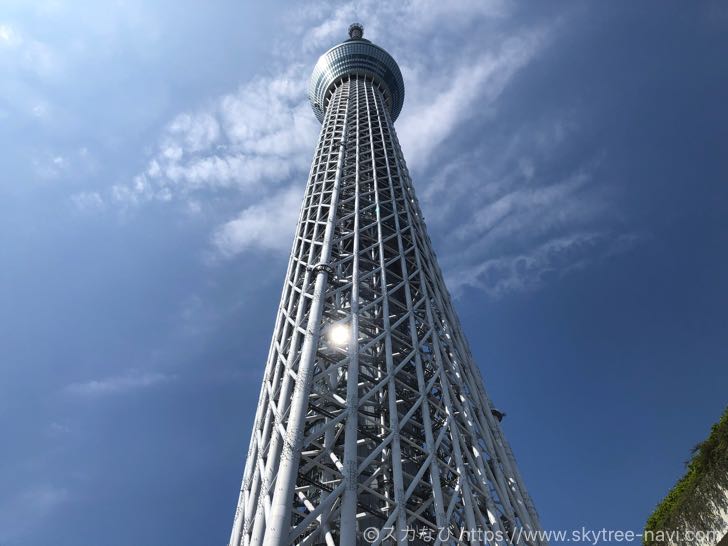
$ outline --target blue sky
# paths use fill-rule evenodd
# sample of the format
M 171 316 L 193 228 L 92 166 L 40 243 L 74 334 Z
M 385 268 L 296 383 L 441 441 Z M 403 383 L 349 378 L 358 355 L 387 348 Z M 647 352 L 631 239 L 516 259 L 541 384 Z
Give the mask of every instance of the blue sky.
M 728 8 L 721 2 L 579 2 L 431 1 L 334 3 L 131 0 L 102 3 L 6 0 L 0 8 L 0 303 L 0 545 L 223 545 L 229 531 L 295 218 L 317 134 L 317 124 L 304 95 L 308 76 L 318 55 L 344 37 L 349 23 L 361 19 L 367 36 L 390 51 L 402 67 L 406 88 L 405 108 L 396 125 L 436 249 L 492 400 L 508 414 L 503 423 L 546 529 L 600 528 L 640 530 L 653 507 L 682 473 L 683 463 L 728 403 L 728 106 Z

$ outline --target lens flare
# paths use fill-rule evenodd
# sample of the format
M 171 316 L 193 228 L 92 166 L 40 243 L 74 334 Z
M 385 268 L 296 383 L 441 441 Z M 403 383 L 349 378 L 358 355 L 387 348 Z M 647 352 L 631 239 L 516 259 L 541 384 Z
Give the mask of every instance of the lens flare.
M 329 329 L 328 336 L 329 340 L 335 345 L 339 346 L 343 346 L 347 344 L 350 338 L 350 330 L 348 326 L 341 324 L 336 324 Z

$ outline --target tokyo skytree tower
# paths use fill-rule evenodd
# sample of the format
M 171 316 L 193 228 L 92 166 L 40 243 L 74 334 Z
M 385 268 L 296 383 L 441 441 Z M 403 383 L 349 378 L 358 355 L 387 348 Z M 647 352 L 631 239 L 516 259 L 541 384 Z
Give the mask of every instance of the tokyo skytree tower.
M 441 544 L 546 545 L 544 540 L 527 535 L 540 529 L 537 515 L 499 425 L 500 414 L 489 401 L 443 280 L 393 125 L 403 107 L 404 85 L 399 66 L 386 51 L 363 38 L 363 26 L 352 24 L 349 39 L 327 51 L 317 62 L 310 81 L 309 100 L 322 126 L 302 204 L 266 367 L 229 546 L 400 544 Z

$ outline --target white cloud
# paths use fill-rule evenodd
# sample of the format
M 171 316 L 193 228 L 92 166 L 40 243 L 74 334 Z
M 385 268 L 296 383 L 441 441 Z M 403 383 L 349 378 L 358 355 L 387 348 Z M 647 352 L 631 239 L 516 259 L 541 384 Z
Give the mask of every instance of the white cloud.
M 128 183 L 115 185 L 111 190 L 111 199 L 131 206 L 149 201 L 183 201 L 196 204 L 184 210 L 199 209 L 199 203 L 218 191 L 237 191 L 248 204 L 238 217 L 215 229 L 212 246 L 225 257 L 253 248 L 277 250 L 289 246 L 290 227 L 281 219 L 272 223 L 266 216 L 280 201 L 297 212 L 299 204 L 292 201 L 296 191 L 276 189 L 295 181 L 302 188 L 319 128 L 305 95 L 311 65 L 301 62 L 301 51 L 320 51 L 344 38 L 348 24 L 360 13 L 367 13 L 368 36 L 387 35 L 395 49 L 406 52 L 401 61 L 407 78 L 409 110 L 398 123 L 404 149 L 412 165 L 424 166 L 433 149 L 438 146 L 463 122 L 475 102 L 492 105 L 513 76 L 535 56 L 545 37 L 542 31 L 525 32 L 487 44 L 476 57 L 456 51 L 448 57 L 459 62 L 439 75 L 433 74 L 432 55 L 438 48 L 427 39 L 439 32 L 457 32 L 477 18 L 501 18 L 507 14 L 506 4 L 498 0 L 487 2 L 463 1 L 447 9 L 426 0 L 386 6 L 374 2 L 334 4 L 324 2 L 309 4 L 297 11 L 292 31 L 283 37 L 281 69 L 269 76 L 259 76 L 240 86 L 236 92 L 218 97 L 199 110 L 180 113 L 167 125 L 147 166 Z M 407 26 L 409 33 L 393 32 Z
M 70 494 L 68 489 L 48 483 L 40 483 L 28 487 L 8 497 L 6 501 L 0 506 L 0 531 L 2 539 L 13 540 L 22 536 L 27 530 L 32 529 L 40 523 L 40 521 L 50 516 L 57 508 L 70 499 Z
M 33 106 L 31 111 L 34 117 L 39 118 L 44 118 L 48 116 L 50 107 L 47 102 L 41 101 Z
M 498 18 L 506 16 L 510 11 L 509 3 L 504 0 L 458 0 L 451 2 L 443 2 L 439 0 L 411 0 L 406 3 L 409 13 L 413 15 L 413 24 L 430 28 L 434 25 L 448 24 L 450 23 L 459 24 L 470 21 L 474 18 Z
M 86 176 L 96 171 L 97 167 L 95 159 L 86 147 L 82 147 L 74 149 L 65 148 L 61 151 L 49 149 L 37 152 L 31 160 L 35 174 L 41 179 L 56 179 L 69 178 L 73 176 Z M 75 201 L 77 196 L 91 197 L 94 193 L 101 196 L 99 192 L 91 192 L 87 191 L 76 194 L 70 198 Z M 41 117 L 46 115 L 42 112 Z
M 320 53 L 343 38 L 349 23 L 366 13 L 367 36 L 377 42 L 377 35 L 399 62 L 406 80 L 407 103 L 396 127 L 432 227 L 450 232 L 453 243 L 442 256 L 444 266 L 460 285 L 487 286 L 486 291 L 493 294 L 536 286 L 537 272 L 570 265 L 554 256 L 580 258 L 565 249 L 590 249 L 589 241 L 600 241 L 605 227 L 599 223 L 608 207 L 591 188 L 595 165 L 576 165 L 560 179 L 548 178 L 550 154 L 576 131 L 568 114 L 536 126 L 517 126 L 493 150 L 484 151 L 479 138 L 460 149 L 447 141 L 477 123 L 479 131 L 499 115 L 499 100 L 518 75 L 548 47 L 554 36 L 554 22 L 536 24 L 506 32 L 479 32 L 492 24 L 506 22 L 514 6 L 502 0 L 443 3 L 430 0 L 414 0 L 388 5 L 366 1 L 358 3 L 311 2 L 290 15 L 291 30 L 278 43 L 279 68 L 270 75 L 254 77 L 238 89 L 208 102 L 205 107 L 175 116 L 165 128 L 145 168 L 128 183 L 112 187 L 111 200 L 133 205 L 151 201 L 182 201 L 185 214 L 195 215 L 220 192 L 236 195 L 246 206 L 235 218 L 221 223 L 212 233 L 211 244 L 217 256 L 230 257 L 254 249 L 281 252 L 288 249 L 318 128 L 305 94 L 312 61 L 303 63 L 308 52 Z M 503 279 L 491 286 L 482 280 L 493 276 L 495 271 L 503 272 Z M 441 165 L 434 174 L 429 164 L 437 157 Z M 448 148 L 446 162 L 435 152 Z
M 99 192 L 92 191 L 90 192 L 82 192 L 72 195 L 71 199 L 75 206 L 81 211 L 87 212 L 92 211 L 99 211 L 104 209 L 105 205 L 104 201 Z
M 507 39 L 494 50 L 473 59 L 468 55 L 454 66 L 452 75 L 443 74 L 433 82 L 428 68 L 424 74 L 421 68 L 409 71 L 408 89 L 412 89 L 410 104 L 397 125 L 403 149 L 409 161 L 421 171 L 426 165 L 433 152 L 450 135 L 469 118 L 480 115 L 490 109 L 516 73 L 527 65 L 542 48 L 546 38 L 545 30 L 527 32 Z
M 216 250 L 224 257 L 230 257 L 252 248 L 281 251 L 288 249 L 291 245 L 294 226 L 299 214 L 302 195 L 302 187 L 294 185 L 260 202 L 245 209 L 234 219 L 219 227 L 213 236 L 212 241 Z
M 33 506 L 39 511 L 44 514 L 48 512 L 68 498 L 68 492 L 65 488 L 60 488 L 50 485 L 41 485 L 29 489 L 21 495 L 21 501 Z
M 628 234 L 615 236 L 607 233 L 592 233 L 586 232 L 571 234 L 549 240 L 520 254 L 502 255 L 458 270 L 448 277 L 448 286 L 457 295 L 466 287 L 479 288 L 491 296 L 496 298 L 512 292 L 528 291 L 539 288 L 551 277 L 559 277 L 599 261 L 607 257 L 631 248 L 637 240 L 636 236 Z
M 385 42 L 379 38 L 386 36 L 390 46 L 395 43 L 406 42 L 417 43 L 421 49 L 428 44 L 426 40 L 439 30 L 461 30 L 463 25 L 475 22 L 481 23 L 485 19 L 500 19 L 510 12 L 510 4 L 502 0 L 453 0 L 446 2 L 435 0 L 403 0 L 399 2 L 383 3 L 376 0 L 358 0 L 354 2 L 334 2 L 328 1 L 308 2 L 290 15 L 290 25 L 299 29 L 308 29 L 295 34 L 300 43 L 294 51 L 300 51 L 301 45 L 305 51 L 319 52 L 342 40 L 350 23 L 357 21 L 364 24 L 366 37 L 378 42 Z
M 51 437 L 55 438 L 67 435 L 71 432 L 71 428 L 65 424 L 54 421 L 51 422 L 46 431 L 47 435 Z
M 192 113 L 180 113 L 168 125 L 160 139 L 159 147 L 147 164 L 145 171 L 136 175 L 130 183 L 115 185 L 111 191 L 113 199 L 128 204 L 137 204 L 152 200 L 167 201 L 178 199 L 197 201 L 191 194 L 229 190 L 247 194 L 257 191 L 261 197 L 296 174 L 304 177 L 319 128 L 305 97 L 305 82 L 301 66 L 292 65 L 278 76 L 255 78 L 232 93 L 219 97 L 208 108 Z
M 134 370 L 122 375 L 109 377 L 102 379 L 70 384 L 64 389 L 71 394 L 86 397 L 95 397 L 107 395 L 120 394 L 149 388 L 173 380 L 174 376 L 169 375 L 158 372 L 146 372 Z
M 628 233 L 615 217 L 608 189 L 600 178 L 601 154 L 586 161 L 579 155 L 570 162 L 563 159 L 563 146 L 579 137 L 579 127 L 573 116 L 555 112 L 552 119 L 510 123 L 510 137 L 484 138 L 477 147 L 469 147 L 443 164 L 432 177 L 416 181 L 430 229 L 434 228 L 436 247 L 446 239 L 447 244 L 440 258 L 453 292 L 458 295 L 467 286 L 479 288 L 494 298 L 510 292 L 528 290 L 542 286 L 546 279 L 581 269 L 606 257 L 631 248 L 640 238 Z
M 186 192 L 193 191 L 201 187 L 216 188 L 227 188 L 235 185 L 240 191 L 250 189 L 263 180 L 282 180 L 287 178 L 293 170 L 293 166 L 288 162 L 278 159 L 240 153 L 221 156 L 212 156 L 196 158 L 184 164 L 169 164 L 163 172 L 167 179 L 175 183 L 178 187 L 183 185 Z
M 133 203 L 154 199 L 186 198 L 192 191 L 230 189 L 249 192 L 263 184 L 276 184 L 307 171 L 319 126 L 311 112 L 306 96 L 306 88 L 311 66 L 300 63 L 301 49 L 319 51 L 343 38 L 348 24 L 360 13 L 367 13 L 367 23 L 374 32 L 389 36 L 405 50 L 417 51 L 424 35 L 436 31 L 446 17 L 456 26 L 471 22 L 474 17 L 502 17 L 507 11 L 503 2 L 456 2 L 451 8 L 438 10 L 438 4 L 424 0 L 386 6 L 374 2 L 334 4 L 324 2 L 307 5 L 296 13 L 293 31 L 284 37 L 289 46 L 279 48 L 284 52 L 280 70 L 272 75 L 255 77 L 234 92 L 217 98 L 198 111 L 181 113 L 170 122 L 160 138 L 159 147 L 144 171 L 127 184 L 118 185 L 112 190 L 116 199 Z M 529 61 L 539 45 L 536 32 L 506 40 L 495 49 L 473 62 L 469 56 L 451 56 L 460 61 L 453 74 L 443 74 L 434 79 L 423 73 L 430 51 L 419 47 L 421 57 L 415 60 L 416 70 L 403 67 L 414 79 L 406 83 L 416 99 L 418 90 L 428 90 L 410 106 L 411 116 L 400 121 L 404 142 L 413 164 L 423 164 L 426 157 L 461 121 L 471 102 L 484 93 L 492 103 L 513 74 Z M 406 25 L 412 33 L 388 32 Z
M 576 193 L 588 183 L 590 176 L 585 172 L 577 172 L 566 180 L 556 183 L 522 187 L 508 192 L 489 203 L 474 211 L 470 221 L 454 230 L 454 236 L 461 240 L 477 240 L 479 245 L 499 239 L 537 235 L 552 230 L 560 225 L 566 226 L 593 219 L 600 204 L 591 202 Z
M 18 46 L 21 42 L 20 36 L 18 34 L 10 25 L 4 24 L 0 24 L 0 43 L 7 47 L 14 47 Z
M 194 152 L 207 149 L 220 137 L 220 127 L 216 118 L 211 113 L 203 112 L 194 115 L 185 113 L 179 115 L 169 124 L 168 131 L 170 137 L 180 137 L 187 151 Z
M 33 160 L 33 166 L 36 174 L 41 178 L 52 179 L 60 177 L 68 173 L 70 165 L 68 158 L 62 155 L 44 153 L 46 154 L 38 154 Z
M 355 3 L 349 2 L 339 3 L 335 7 L 325 2 L 307 5 L 299 10 L 294 18 L 299 19 L 302 23 L 302 27 L 307 29 L 300 38 L 300 42 L 305 51 L 317 52 L 321 53 L 345 37 L 345 33 L 349 26 L 358 16 Z M 377 12 L 382 10 L 381 6 L 379 9 L 369 10 L 371 20 L 377 17 Z
M 4 61 L 7 68 L 22 74 L 31 75 L 46 80 L 59 76 L 63 69 L 61 61 L 49 45 L 8 24 L 0 24 L 0 59 Z M 2 51 L 7 49 L 7 53 Z

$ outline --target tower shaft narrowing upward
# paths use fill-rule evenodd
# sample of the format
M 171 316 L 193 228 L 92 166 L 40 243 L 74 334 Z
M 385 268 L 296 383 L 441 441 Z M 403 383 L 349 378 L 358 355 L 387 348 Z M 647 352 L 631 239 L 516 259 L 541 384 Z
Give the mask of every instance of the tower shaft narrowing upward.
M 463 335 L 432 248 L 393 125 L 405 98 L 402 78 L 396 63 L 385 51 L 361 37 L 361 27 L 352 24 L 350 39 L 328 51 L 318 62 L 311 81 L 310 96 L 315 113 L 323 123 L 300 214 L 266 368 L 230 542 L 230 546 L 251 545 L 458 544 L 543 545 L 545 541 L 527 536 L 523 531 L 539 531 L 538 518 L 521 479 Z M 412 539 L 412 530 L 430 535 L 434 540 Z

